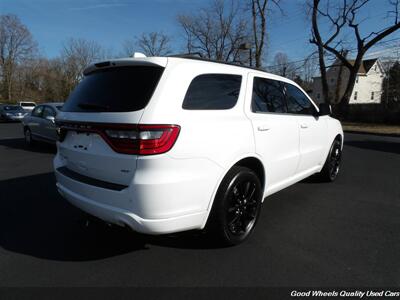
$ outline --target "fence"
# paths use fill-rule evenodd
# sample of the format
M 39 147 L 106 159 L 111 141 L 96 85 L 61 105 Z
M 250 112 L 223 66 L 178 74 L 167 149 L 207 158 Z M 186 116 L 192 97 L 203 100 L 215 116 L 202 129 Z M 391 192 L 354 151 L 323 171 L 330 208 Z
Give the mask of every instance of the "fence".
M 355 122 L 370 123 L 374 123 L 395 124 L 400 125 L 400 103 L 393 103 L 389 105 L 387 104 L 352 104 L 348 105 L 346 116 L 343 121 Z

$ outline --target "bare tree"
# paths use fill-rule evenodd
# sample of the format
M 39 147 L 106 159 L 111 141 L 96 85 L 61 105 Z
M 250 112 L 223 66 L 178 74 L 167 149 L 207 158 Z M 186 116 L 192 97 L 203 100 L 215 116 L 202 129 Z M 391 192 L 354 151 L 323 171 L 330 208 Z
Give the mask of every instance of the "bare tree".
M 100 45 L 93 41 L 89 41 L 84 39 L 78 39 L 70 38 L 64 43 L 60 58 L 65 84 L 66 93 L 69 93 L 78 83 L 82 79 L 84 70 L 89 64 L 94 62 L 105 58 L 106 52 Z
M 17 16 L 13 15 L 0 15 L 0 71 L 2 86 L 2 94 L 5 99 L 11 100 L 13 96 L 13 82 L 18 64 L 34 55 L 37 49 L 34 41 L 30 32 L 25 25 L 22 24 Z
M 146 55 L 153 56 L 164 56 L 170 54 L 171 50 L 169 45 L 170 41 L 170 37 L 164 33 L 158 32 L 152 32 L 147 34 L 143 33 L 137 40 L 137 42 L 139 49 L 143 50 Z
M 271 2 L 283 12 L 279 4 L 280 0 L 251 0 L 252 25 L 254 48 L 255 65 L 258 69 L 262 67 L 262 61 L 265 43 L 266 41 L 266 30 L 267 14 L 270 9 L 269 5 Z
M 126 39 L 122 44 L 122 52 L 119 54 L 124 57 L 129 57 L 133 56 L 134 52 L 137 52 L 137 48 L 136 40 L 134 39 Z
M 123 55 L 127 56 L 131 56 L 138 50 L 142 52 L 148 56 L 165 56 L 171 53 L 171 49 L 170 44 L 171 40 L 169 36 L 161 32 L 151 32 L 149 33 L 143 33 L 138 37 L 134 39 L 126 40 L 123 44 Z
M 196 15 L 178 15 L 178 22 L 184 31 L 186 39 L 186 48 L 189 53 L 199 53 L 203 56 L 210 59 L 214 59 L 222 61 L 241 62 L 242 57 L 241 52 L 240 45 L 248 41 L 250 36 L 246 23 L 241 14 L 242 10 L 237 3 L 232 1 L 229 5 L 225 5 L 225 1 L 221 0 L 215 0 L 210 7 L 201 9 Z
M 330 2 L 331 1 L 324 2 L 323 8 L 319 0 L 313 0 L 311 5 L 312 17 L 312 37 L 309 41 L 316 45 L 318 50 L 323 95 L 326 102 L 332 103 L 332 99 L 327 79 L 326 67 L 325 60 L 326 54 L 334 56 L 347 70 L 348 75 L 346 87 L 338 102 L 340 102 L 340 112 L 344 113 L 349 100 L 355 83 L 357 74 L 365 54 L 370 48 L 380 41 L 400 28 L 400 24 L 398 17 L 399 0 L 389 0 L 389 4 L 393 6 L 393 11 L 386 12 L 394 18 L 393 24 L 382 29 L 370 32 L 363 37 L 361 32 L 365 32 L 360 27 L 362 21 L 358 17 L 360 10 L 367 5 L 370 0 L 346 0 Z M 345 46 L 345 35 L 350 29 L 353 33 L 357 44 L 355 59 L 351 62 L 347 56 L 348 50 Z M 319 18 L 325 18 L 331 25 L 331 29 L 325 37 L 321 33 L 319 26 Z M 336 98 L 339 94 L 335 91 Z
M 305 83 L 311 86 L 313 78 L 317 73 L 318 65 L 318 59 L 316 55 L 317 53 L 314 52 L 305 59 L 302 66 L 302 76 Z
M 274 58 L 274 65 L 269 68 L 272 73 L 285 77 L 292 79 L 298 77 L 297 70 L 297 69 L 294 63 L 290 61 L 286 53 L 280 52 L 276 53 L 276 54 Z

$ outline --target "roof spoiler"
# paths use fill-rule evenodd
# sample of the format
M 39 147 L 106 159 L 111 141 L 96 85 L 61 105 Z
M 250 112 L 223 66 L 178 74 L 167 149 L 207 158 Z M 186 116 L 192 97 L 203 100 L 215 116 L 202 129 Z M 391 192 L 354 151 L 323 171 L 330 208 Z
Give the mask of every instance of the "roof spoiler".
M 123 59 L 114 59 L 114 60 L 98 62 L 90 65 L 83 71 L 83 75 L 86 76 L 95 71 L 102 69 L 106 69 L 115 67 L 130 66 L 158 66 L 165 67 L 167 62 L 167 58 L 149 58 L 143 57 L 143 60 L 136 56 L 137 60 L 132 57 Z

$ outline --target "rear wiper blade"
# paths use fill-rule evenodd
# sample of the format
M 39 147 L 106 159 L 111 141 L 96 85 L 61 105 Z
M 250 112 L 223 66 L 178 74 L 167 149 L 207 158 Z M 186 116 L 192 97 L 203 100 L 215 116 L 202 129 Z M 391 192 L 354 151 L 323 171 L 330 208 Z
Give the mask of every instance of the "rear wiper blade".
M 83 109 L 91 109 L 98 110 L 96 109 L 105 110 L 109 110 L 110 108 L 109 106 L 105 105 L 90 103 L 81 103 L 77 106 Z

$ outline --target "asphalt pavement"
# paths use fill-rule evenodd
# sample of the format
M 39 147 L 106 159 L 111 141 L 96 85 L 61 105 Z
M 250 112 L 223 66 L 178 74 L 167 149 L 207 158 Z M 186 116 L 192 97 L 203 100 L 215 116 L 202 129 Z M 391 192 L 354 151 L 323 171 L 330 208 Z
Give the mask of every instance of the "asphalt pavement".
M 0 286 L 139 286 L 143 287 L 160 286 L 235 286 L 239 287 L 336 286 L 400 286 L 400 138 L 384 137 L 359 134 L 346 134 L 342 170 L 335 183 L 320 183 L 314 179 L 308 179 L 269 197 L 264 202 L 260 219 L 253 236 L 244 244 L 229 248 L 216 248 L 202 235 L 193 233 L 154 237 L 136 234 L 122 229 L 94 223 L 86 224 L 84 214 L 69 204 L 57 193 L 52 168 L 52 159 L 56 151 L 55 147 L 44 145 L 31 148 L 24 145 L 21 124 L 0 124 Z

